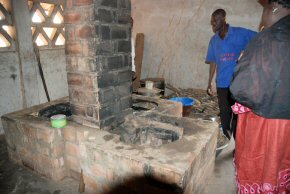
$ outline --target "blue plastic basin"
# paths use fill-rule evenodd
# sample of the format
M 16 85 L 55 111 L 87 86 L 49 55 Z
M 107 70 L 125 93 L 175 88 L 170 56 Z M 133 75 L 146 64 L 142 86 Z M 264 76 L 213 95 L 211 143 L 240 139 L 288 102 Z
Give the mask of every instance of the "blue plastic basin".
M 184 106 L 191 106 L 195 104 L 195 103 L 194 99 L 187 97 L 173 97 L 175 98 L 170 98 L 169 100 L 177 102 L 181 102 L 183 105 Z

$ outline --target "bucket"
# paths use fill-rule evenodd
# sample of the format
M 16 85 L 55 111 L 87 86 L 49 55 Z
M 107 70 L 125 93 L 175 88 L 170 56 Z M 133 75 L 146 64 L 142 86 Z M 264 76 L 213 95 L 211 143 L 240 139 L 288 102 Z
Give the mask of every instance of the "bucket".
M 67 124 L 66 115 L 60 114 L 56 114 L 58 115 L 54 115 L 50 117 L 51 122 L 51 126 L 54 128 L 62 128 L 66 126 Z
M 194 99 L 187 97 L 173 97 L 175 98 L 170 98 L 169 100 L 177 102 L 181 102 L 183 106 L 183 111 L 182 113 L 183 117 L 189 116 L 189 115 L 192 110 L 192 105 L 196 104 L 195 103 Z
M 165 82 L 164 78 L 147 78 L 140 80 L 141 87 L 146 87 L 146 81 L 152 81 L 153 83 L 153 87 L 161 90 L 161 95 L 164 95 L 165 87 Z

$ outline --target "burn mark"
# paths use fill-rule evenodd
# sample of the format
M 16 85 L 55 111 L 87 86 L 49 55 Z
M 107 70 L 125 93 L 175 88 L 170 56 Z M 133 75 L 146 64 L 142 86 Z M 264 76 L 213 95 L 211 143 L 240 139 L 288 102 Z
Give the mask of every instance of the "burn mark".
M 11 73 L 10 78 L 12 78 L 14 82 L 17 76 L 16 74 L 12 74 Z
M 154 173 L 154 171 L 153 167 L 152 167 L 148 164 L 144 164 L 143 168 L 143 172 L 145 177 L 153 177 Z
M 122 146 L 117 146 L 115 149 L 119 150 L 125 148 Z
M 102 138 L 106 141 L 109 141 L 113 139 L 115 137 L 112 135 L 106 135 Z
M 149 160 L 153 160 L 155 158 L 151 157 L 144 157 Z

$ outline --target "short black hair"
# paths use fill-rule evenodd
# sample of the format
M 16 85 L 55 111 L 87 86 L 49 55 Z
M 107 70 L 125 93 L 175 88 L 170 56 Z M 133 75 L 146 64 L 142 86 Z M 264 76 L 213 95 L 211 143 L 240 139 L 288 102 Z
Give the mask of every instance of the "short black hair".
M 215 10 L 212 14 L 212 16 L 214 16 L 218 15 L 224 17 L 226 17 L 226 11 L 223 9 L 219 9 Z
M 290 0 L 268 0 L 269 4 L 274 2 L 278 2 L 277 3 L 282 5 L 284 7 L 290 9 Z

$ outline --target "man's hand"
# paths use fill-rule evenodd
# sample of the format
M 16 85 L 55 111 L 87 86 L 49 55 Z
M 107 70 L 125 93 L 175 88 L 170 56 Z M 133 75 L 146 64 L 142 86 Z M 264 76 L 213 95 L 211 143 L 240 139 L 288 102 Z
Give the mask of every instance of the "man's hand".
M 211 96 L 213 96 L 213 94 L 212 85 L 210 83 L 207 88 L 207 94 Z

